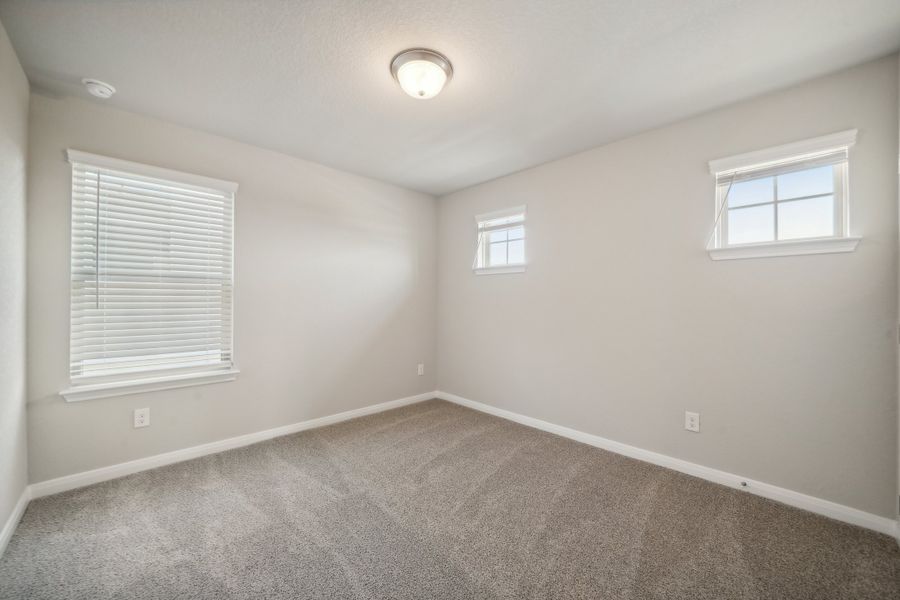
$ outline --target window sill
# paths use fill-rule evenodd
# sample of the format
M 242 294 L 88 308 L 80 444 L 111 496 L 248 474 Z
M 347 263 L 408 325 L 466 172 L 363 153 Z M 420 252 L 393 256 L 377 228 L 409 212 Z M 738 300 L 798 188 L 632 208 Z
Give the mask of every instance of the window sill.
M 709 255 L 712 260 L 726 260 L 819 254 L 854 252 L 861 238 L 859 237 L 842 237 L 840 238 L 830 238 L 803 240 L 758 244 L 751 244 L 722 248 L 717 248 L 708 250 Z
M 73 402 L 170 389 L 192 386 L 232 381 L 236 380 L 239 370 L 234 369 L 164 376 L 94 384 L 76 385 L 59 393 L 68 402 Z
M 507 274 L 512 273 L 521 273 L 526 271 L 526 265 L 513 265 L 510 266 L 479 268 L 474 269 L 475 275 Z

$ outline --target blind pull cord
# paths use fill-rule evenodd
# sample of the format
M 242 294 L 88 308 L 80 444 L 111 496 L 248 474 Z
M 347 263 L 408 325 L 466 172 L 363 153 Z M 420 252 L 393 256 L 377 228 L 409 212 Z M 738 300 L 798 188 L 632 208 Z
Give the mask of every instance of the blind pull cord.
M 99 310 L 99 283 L 100 261 L 100 253 L 99 249 L 100 243 L 100 191 L 102 180 L 102 175 L 98 169 L 97 174 L 96 203 L 95 226 L 95 308 Z
M 479 252 L 483 238 L 485 232 L 479 228 L 478 235 L 476 239 L 474 259 L 473 260 L 472 269 L 474 270 L 478 268 L 479 256 Z
M 722 216 L 728 203 L 728 199 L 737 174 L 735 171 L 731 176 L 720 206 L 717 207 L 717 212 L 711 232 L 706 245 L 706 249 L 710 250 L 714 238 L 718 230 L 719 224 Z M 718 191 L 718 182 L 717 180 L 716 185 Z

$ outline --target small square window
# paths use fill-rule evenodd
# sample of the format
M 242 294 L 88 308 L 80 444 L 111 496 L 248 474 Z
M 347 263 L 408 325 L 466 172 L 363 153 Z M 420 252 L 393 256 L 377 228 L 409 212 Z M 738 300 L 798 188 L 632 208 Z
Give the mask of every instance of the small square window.
M 855 130 L 710 162 L 710 169 L 716 178 L 716 192 L 714 244 L 710 252 L 720 258 L 732 257 L 719 253 L 735 248 L 758 246 L 780 246 L 782 250 L 767 250 L 760 254 L 751 254 L 749 249 L 734 257 L 768 256 L 805 253 L 797 243 L 804 242 L 817 243 L 814 253 L 826 252 L 841 240 L 858 239 L 849 237 L 848 208 L 848 171 L 849 149 L 855 141 Z
M 478 241 L 474 269 L 478 274 L 520 272 L 525 270 L 525 207 L 516 207 L 507 210 L 476 216 Z

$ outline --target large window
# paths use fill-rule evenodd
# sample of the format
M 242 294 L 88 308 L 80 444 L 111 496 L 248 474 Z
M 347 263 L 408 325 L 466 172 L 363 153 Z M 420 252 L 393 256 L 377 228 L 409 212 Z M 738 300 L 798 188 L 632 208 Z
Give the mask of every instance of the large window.
M 478 239 L 474 269 L 478 274 L 519 272 L 524 271 L 526 262 L 525 257 L 525 207 L 521 206 L 476 217 Z
M 713 162 L 711 166 L 716 176 L 716 215 L 715 248 L 723 249 L 760 245 L 780 245 L 790 248 L 798 248 L 797 242 L 848 239 L 848 170 L 849 148 L 855 138 L 855 131 L 817 139 Z M 809 247 L 828 248 L 822 245 Z
M 184 378 L 232 368 L 232 289 L 233 202 L 236 184 L 69 150 L 72 171 L 70 376 L 73 386 L 155 377 Z

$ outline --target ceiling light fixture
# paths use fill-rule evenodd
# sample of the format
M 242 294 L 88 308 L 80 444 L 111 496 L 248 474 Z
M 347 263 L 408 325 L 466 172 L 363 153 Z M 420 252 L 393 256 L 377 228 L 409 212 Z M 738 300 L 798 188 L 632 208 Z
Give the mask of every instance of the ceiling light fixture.
M 90 94 L 101 99 L 109 99 L 116 91 L 115 87 L 107 83 L 94 79 L 86 78 L 81 81 Z
M 417 99 L 429 99 L 439 94 L 447 82 L 452 78 L 453 70 L 451 63 L 446 57 L 435 51 L 426 49 L 408 49 L 395 56 L 391 63 L 391 72 L 403 90 L 410 96 Z

